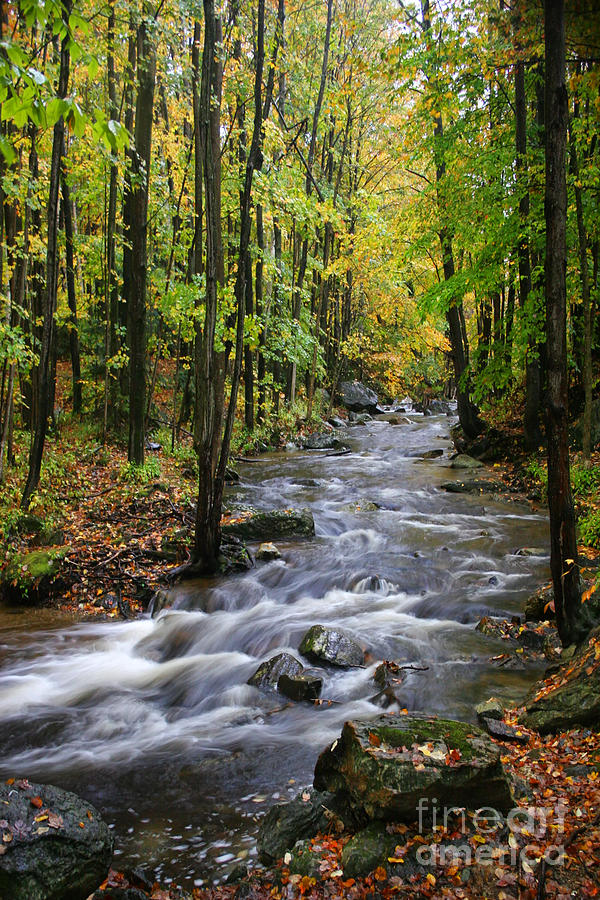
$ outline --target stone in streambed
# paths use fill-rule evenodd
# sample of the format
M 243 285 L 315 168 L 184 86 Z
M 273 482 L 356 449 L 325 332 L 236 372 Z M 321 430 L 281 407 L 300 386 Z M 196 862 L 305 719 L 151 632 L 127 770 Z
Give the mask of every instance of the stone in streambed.
M 473 493 L 477 494 L 488 493 L 502 493 L 507 491 L 506 486 L 500 480 L 486 479 L 472 479 L 461 481 L 445 482 L 440 485 L 441 489 L 451 493 Z
M 112 856 L 113 840 L 111 833 L 95 808 L 76 795 L 53 786 L 18 781 L 0 786 L 0 897 L 7 900 L 85 900 L 99 885 L 107 874 Z
M 248 680 L 247 684 L 260 688 L 275 688 L 281 675 L 285 674 L 290 675 L 299 675 L 305 668 L 295 657 L 288 653 L 280 653 L 262 663 Z
M 371 819 L 394 820 L 414 820 L 420 799 L 431 801 L 436 798 L 441 805 L 476 808 L 485 805 L 506 813 L 514 804 L 509 784 L 501 762 L 499 749 L 481 729 L 466 723 L 424 716 L 392 716 L 384 715 L 371 720 L 346 722 L 340 738 L 321 754 L 316 764 L 314 781 L 315 789 L 341 792 L 358 814 L 362 812 Z
M 459 454 L 453 458 L 450 464 L 450 468 L 471 470 L 483 467 L 483 463 L 476 459 L 466 454 Z
M 268 561 L 277 560 L 282 558 L 281 554 L 277 547 L 271 542 L 264 542 L 266 543 L 261 543 L 255 555 L 257 560 L 264 561 Z
M 314 662 L 324 662 L 334 666 L 346 668 L 363 666 L 365 661 L 363 650 L 354 640 L 341 631 L 321 625 L 314 625 L 306 632 L 299 646 L 299 652 Z
M 230 535 L 248 541 L 271 541 L 279 539 L 301 537 L 312 537 L 315 532 L 314 519 L 309 509 L 280 509 L 261 511 L 250 508 L 244 510 L 230 521 L 222 524 L 222 533 L 226 536 Z
M 316 700 L 320 695 L 322 688 L 322 679 L 318 674 L 305 670 L 296 674 L 289 674 L 285 673 L 280 676 L 277 683 L 277 690 L 289 698 L 296 701 L 309 701 Z
M 313 433 L 302 438 L 301 446 L 306 450 L 316 450 L 337 449 L 343 446 L 340 441 L 334 434 L 328 433 Z

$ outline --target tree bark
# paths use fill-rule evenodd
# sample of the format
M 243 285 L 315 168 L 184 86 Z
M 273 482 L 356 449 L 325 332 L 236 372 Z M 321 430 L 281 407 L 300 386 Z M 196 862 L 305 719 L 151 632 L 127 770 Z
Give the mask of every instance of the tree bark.
M 565 39 L 564 0 L 545 0 L 545 110 L 546 132 L 545 167 L 546 175 L 545 204 L 546 241 L 545 278 L 548 383 L 546 409 L 546 423 L 548 450 L 548 493 L 550 520 L 551 564 L 558 632 L 564 647 L 580 639 L 584 633 L 580 621 L 581 601 L 575 519 L 570 482 L 568 435 L 568 394 L 566 316 L 566 230 L 567 208 L 566 174 L 567 92 L 565 80 Z
M 61 168 L 61 181 L 65 238 L 66 266 L 67 296 L 70 314 L 69 321 L 69 338 L 72 369 L 73 413 L 77 415 L 81 413 L 82 405 L 82 393 L 81 372 L 77 309 L 76 288 L 75 290 L 73 208 L 63 159 L 63 164 Z

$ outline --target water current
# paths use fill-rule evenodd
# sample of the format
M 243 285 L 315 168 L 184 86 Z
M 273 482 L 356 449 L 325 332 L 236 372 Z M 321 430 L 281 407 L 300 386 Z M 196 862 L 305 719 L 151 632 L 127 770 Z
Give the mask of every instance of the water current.
M 136 621 L 67 623 L 57 612 L 0 609 L 0 775 L 24 777 L 74 790 L 96 805 L 115 830 L 118 868 L 142 864 L 151 875 L 190 887 L 225 877 L 234 864 L 254 858 L 257 821 L 269 806 L 309 784 L 318 752 L 336 737 L 345 719 L 379 714 L 372 677 L 377 659 L 397 660 L 420 667 L 409 671 L 399 694 L 402 707 L 473 720 L 473 704 L 494 694 L 508 700 L 521 698 L 537 672 L 500 670 L 490 658 L 506 647 L 473 629 L 482 614 L 519 614 L 524 598 L 548 575 L 548 557 L 514 555 L 520 546 L 548 547 L 547 519 L 526 505 L 443 491 L 440 483 L 464 474 L 449 469 L 451 417 L 409 414 L 409 423 L 391 425 L 384 419 L 350 429 L 341 436 L 352 452 L 340 457 L 309 450 L 272 453 L 240 465 L 241 483 L 230 490 L 226 503 L 245 502 L 259 508 L 309 507 L 315 518 L 316 538 L 278 543 L 283 559 L 257 565 L 250 573 L 177 587 L 171 609 Z M 366 648 L 374 662 L 361 669 L 325 671 L 322 696 L 331 704 L 294 704 L 245 684 L 260 662 L 280 651 L 296 652 L 303 633 L 314 623 L 339 626 Z M 437 447 L 445 452 L 438 460 L 421 460 L 417 454 Z

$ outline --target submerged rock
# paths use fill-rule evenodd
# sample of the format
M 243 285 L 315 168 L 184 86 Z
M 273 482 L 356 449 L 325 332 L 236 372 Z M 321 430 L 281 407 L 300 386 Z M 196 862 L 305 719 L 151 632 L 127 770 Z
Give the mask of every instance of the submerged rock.
M 313 516 L 309 509 L 279 509 L 264 511 L 252 509 L 246 509 L 231 521 L 223 524 L 222 531 L 224 535 L 232 535 L 243 540 L 268 541 L 287 538 L 313 536 L 315 530 Z
M 314 625 L 306 632 L 299 646 L 299 652 L 314 662 L 325 662 L 331 665 L 344 668 L 356 667 L 364 665 L 364 653 L 361 647 L 351 638 L 339 630 L 321 625 Z
M 341 382 L 339 390 L 343 405 L 348 409 L 354 412 L 362 412 L 377 413 L 379 410 L 377 394 L 358 381 L 351 382 Z
M 277 687 L 278 691 L 294 701 L 311 701 L 316 699 L 320 696 L 322 688 L 322 678 L 316 673 L 305 670 L 295 674 L 289 674 L 285 673 L 280 676 L 277 683 Z
M 290 675 L 297 675 L 303 671 L 304 667 L 300 661 L 290 654 L 285 652 L 276 655 L 261 664 L 247 682 L 250 685 L 260 688 L 270 687 L 275 688 L 281 675 L 285 674 Z
M 84 900 L 98 887 L 107 874 L 112 856 L 113 840 L 111 833 L 95 808 L 74 794 L 49 785 L 34 784 L 23 780 L 0 785 L 0 828 L 2 835 L 0 862 L 0 897 L 10 900 Z
M 384 715 L 370 721 L 350 721 L 345 723 L 341 737 L 322 753 L 316 764 L 314 783 L 317 790 L 328 790 L 343 793 L 357 811 L 362 811 L 371 819 L 394 820 L 412 820 L 416 818 L 420 801 L 432 801 L 435 797 L 441 805 L 476 808 L 485 805 L 506 813 L 514 805 L 507 777 L 502 766 L 499 749 L 482 730 L 467 723 L 424 716 L 390 716 Z

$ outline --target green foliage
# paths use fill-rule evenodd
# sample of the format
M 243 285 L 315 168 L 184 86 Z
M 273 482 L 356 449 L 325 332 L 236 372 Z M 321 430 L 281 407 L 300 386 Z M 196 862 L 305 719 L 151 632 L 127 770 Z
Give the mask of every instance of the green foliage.
M 120 470 L 120 478 L 124 483 L 139 484 L 145 484 L 160 477 L 161 471 L 160 462 L 157 457 L 153 456 L 147 458 L 142 466 L 138 465 L 132 462 L 127 462 Z
M 579 538 L 584 544 L 594 548 L 600 550 L 600 509 L 593 509 L 578 518 Z

